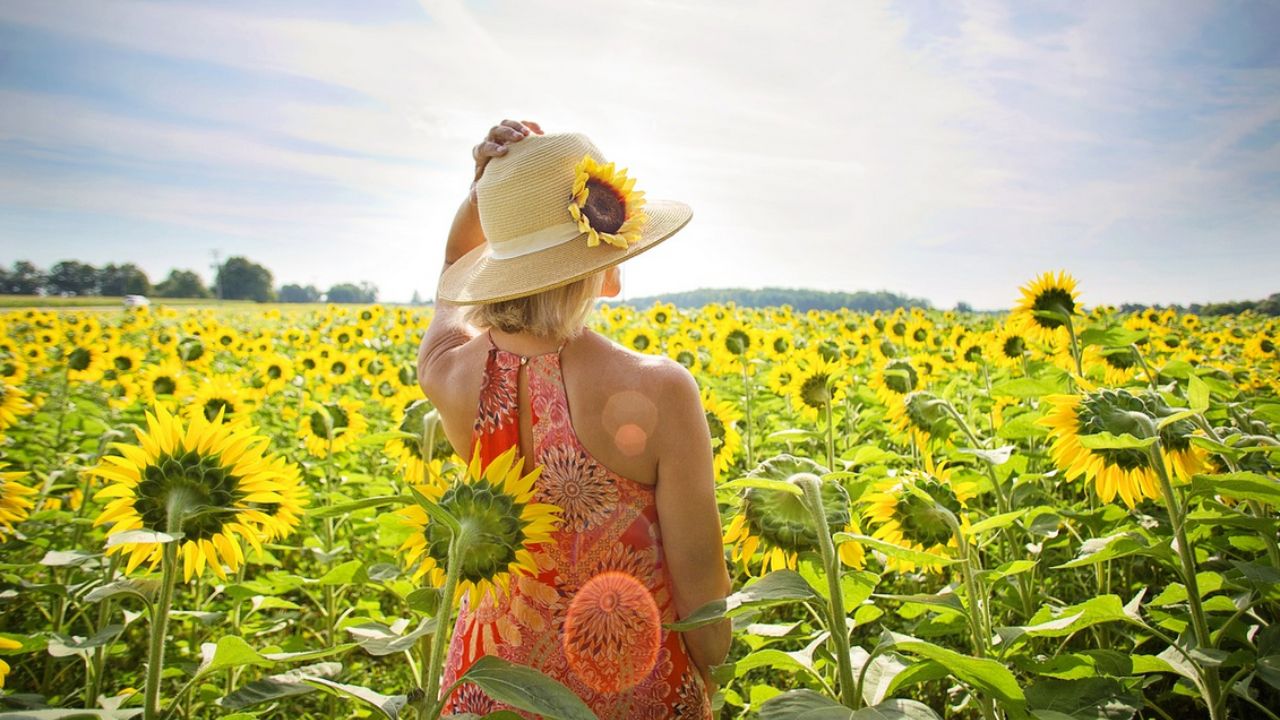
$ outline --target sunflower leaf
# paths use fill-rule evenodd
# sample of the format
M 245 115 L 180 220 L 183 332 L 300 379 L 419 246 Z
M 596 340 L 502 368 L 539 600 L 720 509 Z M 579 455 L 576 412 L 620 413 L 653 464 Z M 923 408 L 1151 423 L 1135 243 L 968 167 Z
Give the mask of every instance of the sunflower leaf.
M 663 624 L 668 630 L 685 631 L 713 623 L 725 618 L 731 618 L 755 608 L 784 603 L 820 599 L 821 595 L 799 573 L 789 570 L 776 570 L 767 574 L 754 583 L 724 598 L 714 600 L 700 607 L 678 622 Z
M 856 542 L 870 547 L 888 556 L 920 566 L 944 566 L 953 564 L 959 561 L 953 558 L 925 551 L 904 547 L 869 536 L 844 532 L 838 532 L 833 537 L 833 541 L 837 544 L 845 542 Z
M 596 716 L 581 699 L 561 683 L 532 668 L 507 661 L 493 655 L 485 655 L 475 661 L 459 680 L 469 681 L 477 685 L 496 701 L 503 703 L 556 720 L 596 720 Z
M 362 686 L 339 683 L 318 676 L 304 675 L 301 679 L 305 682 L 321 688 L 333 694 L 343 695 L 356 700 L 362 704 L 378 711 L 385 717 L 391 720 L 398 720 L 400 710 L 404 708 L 409 701 L 406 695 L 387 696 Z
M 1096 433 L 1078 436 L 1078 441 L 1083 447 L 1091 449 L 1144 449 L 1156 443 L 1158 438 L 1154 436 L 1147 438 L 1138 438 L 1128 433 L 1122 433 L 1118 435 L 1104 431 Z
M 403 496 L 377 496 L 346 503 L 332 505 L 318 509 L 306 511 L 306 515 L 317 518 L 322 518 L 346 515 L 354 511 L 370 508 L 401 504 L 412 504 L 414 499 Z
M 1215 474 L 1197 474 L 1193 476 L 1191 487 L 1193 494 L 1217 495 L 1238 500 L 1252 500 L 1280 507 L 1280 480 L 1251 472 L 1244 471 L 1235 473 Z
M 110 548 L 119 545 L 146 543 L 164 543 L 175 542 L 183 537 L 183 533 L 179 532 L 168 533 L 143 530 L 131 530 L 112 535 L 107 539 L 106 547 Z
M 1005 665 L 992 659 L 971 657 L 917 638 L 885 630 L 880 643 L 881 648 L 892 649 L 939 663 L 957 678 L 986 695 L 998 700 L 1011 717 L 1020 718 L 1026 717 L 1025 708 L 1026 702 L 1025 697 L 1017 679 Z
M 427 497 L 415 488 L 410 485 L 412 496 L 428 515 L 431 519 L 444 525 L 456 537 L 461 533 L 461 524 L 456 518 L 442 507 Z
M 754 488 L 779 491 L 797 496 L 802 496 L 803 492 L 799 487 L 786 481 L 764 478 L 745 477 L 723 483 L 719 486 L 727 489 L 746 488 Z

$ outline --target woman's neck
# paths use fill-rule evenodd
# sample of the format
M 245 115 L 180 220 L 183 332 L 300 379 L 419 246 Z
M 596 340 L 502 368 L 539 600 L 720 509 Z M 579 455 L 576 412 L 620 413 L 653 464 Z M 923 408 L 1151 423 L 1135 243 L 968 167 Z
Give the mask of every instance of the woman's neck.
M 528 332 L 508 333 L 495 328 L 490 328 L 489 331 L 494 341 L 500 348 L 520 355 L 528 356 L 557 351 L 562 341 L 554 338 L 541 337 Z M 586 332 L 585 327 L 582 332 Z

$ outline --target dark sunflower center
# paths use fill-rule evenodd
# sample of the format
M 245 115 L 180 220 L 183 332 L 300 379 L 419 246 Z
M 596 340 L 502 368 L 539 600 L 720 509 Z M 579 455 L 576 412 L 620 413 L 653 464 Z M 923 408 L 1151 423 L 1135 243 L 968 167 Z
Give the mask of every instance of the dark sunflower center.
M 912 336 L 913 340 L 918 343 L 922 343 L 927 340 L 929 336 L 928 331 L 922 328 L 918 328 L 913 331 Z
M 1075 312 L 1076 304 L 1070 293 L 1064 289 L 1056 287 L 1046 288 L 1035 299 L 1031 308 L 1035 311 L 1052 311 L 1069 316 Z M 1042 327 L 1051 329 L 1065 326 L 1065 318 L 1056 315 L 1052 317 L 1035 315 L 1033 320 Z
M 1104 357 L 1105 362 L 1111 367 L 1116 369 L 1125 370 L 1132 368 L 1136 365 L 1136 358 L 1131 350 L 1127 349 L 1106 354 Z
M 780 336 L 774 339 L 772 345 L 774 351 L 779 354 L 784 353 L 790 348 L 790 343 L 788 339 Z
M 307 370 L 311 370 L 316 367 L 316 363 L 314 359 L 310 358 L 304 358 L 302 361 L 303 368 Z
M 744 354 L 750 346 L 750 337 L 745 331 L 735 328 L 726 335 L 725 340 L 725 347 L 732 353 L 738 355 Z
M 273 364 L 267 368 L 266 374 L 269 379 L 274 380 L 281 378 L 283 374 L 283 370 L 279 365 Z
M 85 370 L 89 365 L 92 359 L 92 353 L 86 349 L 77 347 L 68 356 L 67 362 L 69 369 L 77 371 Z
M 217 417 L 219 410 L 223 410 L 225 417 L 231 417 L 235 411 L 235 406 L 231 401 L 225 398 L 215 397 L 206 401 L 203 406 L 204 416 L 211 421 Z
M 669 320 L 668 315 L 664 312 L 659 312 L 654 315 L 654 320 L 659 324 L 664 324 Z
M 170 395 L 174 393 L 176 389 L 176 382 L 171 376 L 157 376 L 152 383 L 152 389 L 155 394 L 160 395 Z
M 372 375 L 377 375 L 382 373 L 385 368 L 385 365 L 383 361 L 378 359 L 373 359 L 367 364 L 366 371 Z
M 900 337 L 906 336 L 906 323 L 900 321 L 896 321 L 890 326 L 890 330 L 893 335 Z
M 222 531 L 224 523 L 234 517 L 231 512 L 217 512 L 216 509 L 232 509 L 245 495 L 238 490 L 239 478 L 231 474 L 216 455 L 200 455 L 192 450 L 178 455 L 162 455 L 155 462 L 145 468 L 136 492 L 135 508 L 147 529 L 164 532 L 168 530 L 168 510 L 171 500 L 184 506 L 181 530 L 185 540 L 209 539 Z
M 345 362 L 341 361 L 335 361 L 331 366 L 331 373 L 335 375 L 344 375 L 347 371 L 347 366 Z
M 716 414 L 711 412 L 707 412 L 706 417 L 707 423 L 709 428 L 713 446 L 713 450 L 717 449 L 723 444 L 725 435 L 725 428 L 724 424 Z
M 962 357 L 969 362 L 977 362 L 983 359 L 983 351 L 981 345 L 975 343 L 968 346 L 964 351 Z
M 585 184 L 589 194 L 581 210 L 591 225 L 597 232 L 616 233 L 625 221 L 625 205 L 621 196 L 609 185 L 596 179 L 591 179 Z
M 377 392 L 382 397 L 391 397 L 395 395 L 397 391 L 397 389 L 395 385 L 389 381 L 383 380 L 377 386 Z
M 651 343 L 651 339 L 644 333 L 639 333 L 632 339 L 632 345 L 634 349 L 643 351 L 649 347 Z
M 822 371 L 804 379 L 799 393 L 807 406 L 821 408 L 831 401 L 832 397 L 831 393 L 827 386 L 829 375 Z
M 898 523 L 905 538 L 925 548 L 931 548 L 938 545 L 946 545 L 952 536 L 952 531 L 945 515 L 936 505 L 940 505 L 955 514 L 959 514 L 963 509 L 953 492 L 932 480 L 918 483 L 917 487 L 922 488 L 935 502 L 929 502 L 911 493 L 904 493 L 898 498 L 893 517 Z
M 225 347 L 229 347 L 234 343 L 234 339 L 231 335 L 223 334 L 218 339 L 219 344 Z
M 822 340 L 817 347 L 820 356 L 824 358 L 827 362 L 836 362 L 841 356 L 840 346 L 837 342 L 830 340 Z
M 179 347 L 179 357 L 186 362 L 191 362 L 199 359 L 204 356 L 205 351 L 203 343 L 197 339 L 192 338 L 182 342 Z
M 884 374 L 886 386 L 893 392 L 904 395 L 915 389 L 918 382 L 918 375 L 914 367 L 908 362 L 904 360 L 893 360 L 888 363 Z
M 118 355 L 113 358 L 113 364 L 116 370 L 122 372 L 126 372 L 133 369 L 134 365 L 133 359 L 125 355 Z
M 695 361 L 695 356 L 691 351 L 685 350 L 680 350 L 676 356 L 676 360 L 683 366 L 687 368 L 692 368 Z
M 1006 338 L 1001 347 L 1002 353 L 1008 358 L 1021 358 L 1026 351 L 1026 344 L 1022 337 L 1014 335 Z
M 898 349 L 897 345 L 887 338 L 884 338 L 880 344 L 880 351 L 885 357 L 890 358 L 896 357 L 898 354 Z
M 790 552 L 800 552 L 818 549 L 819 538 L 811 524 L 812 519 L 800 497 L 783 492 L 752 488 L 747 491 L 744 501 L 744 513 L 752 532 L 773 545 Z M 837 482 L 823 482 L 821 488 L 826 522 L 831 533 L 843 530 L 850 521 L 848 493 Z
M 1263 352 L 1270 353 L 1274 352 L 1276 349 L 1276 345 L 1269 339 L 1264 338 L 1260 344 L 1260 348 Z
M 416 370 L 407 364 L 401 366 L 397 374 L 398 380 L 402 386 L 409 386 L 417 384 Z
M 348 427 L 349 418 L 345 410 L 339 405 L 335 403 L 327 403 L 323 406 L 327 411 L 332 424 L 334 438 L 341 434 L 342 430 Z M 312 412 L 309 418 L 310 428 L 315 435 L 320 438 L 328 438 L 328 431 L 326 426 L 324 413 L 318 410 Z
M 525 507 L 484 479 L 472 484 L 463 482 L 447 490 L 438 504 L 465 524 L 477 530 L 461 559 L 460 578 L 474 582 L 489 579 L 507 570 L 509 564 L 516 560 L 516 553 L 523 543 L 525 522 L 520 518 Z M 451 533 L 437 523 L 430 523 L 425 530 L 429 553 L 442 567 L 448 563 L 448 549 Z

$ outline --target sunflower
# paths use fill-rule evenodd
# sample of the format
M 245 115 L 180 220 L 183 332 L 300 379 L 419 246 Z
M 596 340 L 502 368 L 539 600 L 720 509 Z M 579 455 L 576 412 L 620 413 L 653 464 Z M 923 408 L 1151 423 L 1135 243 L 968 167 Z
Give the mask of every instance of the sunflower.
M 647 327 L 643 325 L 636 325 L 626 331 L 620 343 L 629 349 L 639 352 L 651 354 L 659 352 L 657 336 Z
M 758 550 L 764 551 L 760 574 L 777 569 L 796 569 L 800 553 L 820 551 L 818 534 L 813 525 L 812 515 L 800 496 L 786 491 L 749 487 L 743 494 L 740 508 L 725 530 L 724 543 L 734 545 L 731 554 L 732 560 L 741 563 L 744 572 L 750 574 L 749 564 Z M 851 512 L 848 492 L 838 481 L 823 481 L 820 486 L 828 532 L 861 533 L 858 524 Z M 822 475 L 828 472 L 826 468 L 806 458 L 783 454 L 761 463 L 747 475 L 782 480 L 802 472 Z M 849 567 L 862 568 L 864 553 L 861 544 L 850 542 L 839 545 L 837 552 L 842 562 Z
M 871 536 L 901 547 L 948 556 L 958 545 L 951 526 L 943 512 L 936 506 L 941 506 L 955 516 L 961 528 L 967 530 L 969 526 L 966 510 L 968 501 L 976 495 L 976 487 L 971 483 L 954 481 L 945 463 L 934 464 L 931 455 L 923 453 L 925 471 L 911 470 L 903 471 L 875 483 L 864 500 L 867 509 L 863 516 L 876 526 Z M 889 556 L 886 560 L 886 569 L 904 573 L 914 571 L 917 566 L 911 561 Z M 942 565 L 932 564 L 920 567 L 923 571 L 939 572 Z
M 842 401 L 846 393 L 843 380 L 844 367 L 840 364 L 829 360 L 816 351 L 806 351 L 793 362 L 793 372 L 789 388 L 794 404 L 804 418 L 810 422 L 816 422 L 831 405 Z
M 872 373 L 869 383 L 879 398 L 886 406 L 891 407 L 908 394 L 922 386 L 922 378 L 920 372 L 908 358 L 888 359 L 879 369 Z
M 111 347 L 106 354 L 104 374 L 105 378 L 111 380 L 130 377 L 137 373 L 143 365 L 144 353 L 142 349 L 131 346 L 118 344 Z
M 987 337 L 989 346 L 986 354 L 997 366 L 1009 369 L 1021 369 L 1029 349 L 1029 344 L 1021 327 L 1012 323 L 1005 323 Z
M 913 391 L 899 400 L 895 400 L 890 406 L 886 418 L 902 440 L 911 439 L 918 448 L 924 449 L 935 439 L 945 441 L 951 430 L 951 418 L 942 407 L 943 402 L 933 394 L 922 391 Z
M 701 392 L 702 403 L 710 432 L 714 457 L 714 469 L 717 477 L 722 477 L 727 473 L 742 447 L 742 437 L 737 425 L 742 419 L 742 414 L 732 402 L 719 399 L 710 388 L 703 388 Z
M 924 316 L 911 317 L 905 328 L 903 338 L 907 347 L 915 349 L 931 349 L 936 332 L 933 324 Z
M 670 341 L 666 347 L 666 354 L 694 374 L 702 372 L 703 368 L 697 344 L 686 339 L 684 335 L 680 335 Z
M 0 378 L 0 433 L 17 423 L 19 417 L 29 414 L 34 410 L 34 406 L 27 400 L 26 393 L 20 388 L 4 379 Z
M 245 540 L 261 552 L 262 527 L 277 524 L 254 505 L 286 502 L 287 466 L 265 452 L 270 440 L 246 423 L 226 423 L 221 410 L 211 421 L 198 411 L 191 412 L 186 424 L 161 405 L 146 414 L 147 430 L 134 428 L 139 444 L 111 443 L 120 455 L 105 455 L 99 465 L 87 471 L 108 483 L 93 498 L 109 502 L 93 524 L 114 523 L 107 536 L 138 530 L 162 533 L 181 532 L 177 555 L 183 565 L 184 582 L 203 573 L 206 562 L 220 579 L 226 579 L 223 562 L 234 572 L 245 558 L 240 542 Z M 134 541 L 107 546 L 106 554 L 129 552 L 125 573 L 130 573 L 145 560 L 154 568 L 164 556 L 162 543 Z
M 397 462 L 396 472 L 412 485 L 424 484 L 428 475 L 439 474 L 442 460 L 452 455 L 452 449 L 436 416 L 431 416 L 432 406 L 427 399 L 417 399 L 406 407 L 397 429 L 414 437 L 394 437 L 385 444 L 384 451 Z M 432 456 L 430 466 L 423 456 L 424 433 L 434 434 L 433 443 L 430 450 Z M 427 423 L 435 426 L 428 428 Z
M 29 367 L 33 364 L 37 366 L 43 365 L 46 359 L 45 350 L 40 345 L 30 344 L 24 348 L 23 357 L 11 356 L 0 358 L 0 380 L 4 380 L 13 385 L 22 385 L 28 377 Z
M 6 638 L 0 637 L 0 650 L 15 650 L 22 648 L 22 643 Z M 5 680 L 11 669 L 7 662 L 0 658 L 0 688 L 4 688 Z
M 466 470 L 457 481 L 451 483 L 442 478 L 433 478 L 416 489 L 459 521 L 465 531 L 470 529 L 471 539 L 459 559 L 461 563 L 454 602 L 465 593 L 472 608 L 485 598 L 496 601 L 499 593 L 506 594 L 513 574 L 536 575 L 539 567 L 530 548 L 538 544 L 551 541 L 558 524 L 560 509 L 553 505 L 534 502 L 534 483 L 541 474 L 542 466 L 521 477 L 523 463 L 514 444 L 481 470 L 482 451 L 478 439 Z M 451 533 L 432 520 L 421 506 L 412 504 L 395 512 L 413 531 L 400 547 L 404 562 L 413 569 L 413 580 L 427 576 L 431 584 L 438 587 L 444 584 Z
M 7 542 L 10 535 L 14 534 L 14 524 L 24 521 L 35 504 L 29 497 L 37 493 L 37 489 L 26 486 L 20 482 L 28 473 L 24 471 L 2 471 L 6 464 L 0 460 L 0 542 Z
M 640 228 L 648 218 L 643 211 L 644 193 L 633 189 L 636 180 L 626 177 L 626 169 L 617 170 L 612 162 L 602 165 L 586 153 L 575 167 L 575 178 L 568 210 L 581 232 L 587 233 L 587 245 L 594 248 L 602 241 L 624 249 L 640 240 Z
M 89 337 L 79 341 L 64 353 L 63 357 L 68 373 L 68 380 L 85 383 L 94 383 L 101 379 L 107 366 L 107 357 L 97 338 Z
M 203 412 L 207 420 L 211 420 L 220 413 L 225 412 L 227 419 L 235 419 L 248 415 L 256 400 L 255 393 L 237 378 L 225 375 L 209 375 L 202 378 L 199 386 L 195 392 L 194 406 Z
M 1036 341 L 1060 345 L 1067 339 L 1068 329 L 1067 324 L 1083 313 L 1077 299 L 1076 280 L 1061 270 L 1055 278 L 1053 272 L 1046 272 L 1021 289 L 1022 295 L 1009 320 L 1017 322 L 1019 327 Z M 1057 313 L 1052 316 L 1040 316 L 1037 312 Z
M 257 525 L 265 541 L 275 541 L 287 537 L 300 525 L 304 507 L 310 503 L 310 492 L 303 481 L 299 468 L 282 457 L 277 456 L 270 459 L 273 470 L 278 473 L 277 481 L 279 486 L 276 492 L 281 497 L 277 502 L 253 502 L 248 505 L 261 512 L 267 518 Z
M 147 405 L 154 405 L 162 401 L 182 402 L 192 395 L 194 386 L 183 367 L 176 359 L 167 358 L 157 363 L 147 365 L 143 370 L 139 383 L 141 394 Z
M 324 458 L 331 453 L 340 453 L 363 434 L 367 427 L 367 422 L 361 413 L 363 402 L 344 398 L 322 402 L 310 402 L 308 411 L 302 415 L 299 427 L 299 436 L 303 438 L 308 452 L 317 457 Z
M 1145 498 L 1155 499 L 1161 496 L 1160 484 L 1150 455 L 1145 448 L 1087 448 L 1081 442 L 1080 437 L 1105 432 L 1141 436 L 1142 427 L 1130 413 L 1142 413 L 1154 421 L 1175 412 L 1150 390 L 1132 392 L 1122 389 L 1103 388 L 1081 395 L 1049 395 L 1045 398 L 1054 408 L 1036 423 L 1049 427 L 1052 440 L 1051 455 L 1068 480 L 1082 476 L 1094 481 L 1099 497 L 1105 502 L 1111 502 L 1118 494 L 1130 509 Z M 1205 451 L 1189 441 L 1196 429 L 1190 420 L 1182 419 L 1169 424 L 1159 430 L 1163 461 L 1170 476 L 1187 482 L 1196 472 L 1202 472 L 1207 460 Z
M 277 352 L 272 352 L 263 355 L 255 363 L 257 386 L 263 391 L 270 394 L 278 392 L 288 385 L 294 375 L 293 362 L 286 356 Z

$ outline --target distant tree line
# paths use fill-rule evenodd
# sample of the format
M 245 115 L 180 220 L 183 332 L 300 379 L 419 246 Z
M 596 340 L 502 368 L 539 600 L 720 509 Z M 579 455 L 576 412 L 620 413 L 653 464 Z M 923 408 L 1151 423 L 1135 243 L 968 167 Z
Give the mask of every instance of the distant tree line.
M 368 282 L 336 284 L 324 292 L 313 286 L 285 285 L 277 290 L 270 270 L 240 255 L 228 259 L 219 266 L 213 287 L 207 286 L 195 271 L 174 269 L 165 280 L 153 285 L 145 272 L 133 263 L 109 264 L 99 268 L 87 263 L 71 260 L 58 262 L 46 271 L 25 260 L 15 262 L 7 269 L 0 266 L 0 295 L 49 295 L 104 296 L 143 295 L 165 298 L 187 298 L 295 302 L 373 303 L 378 299 L 378 288 Z
M 1152 309 L 1159 310 L 1172 309 L 1178 312 L 1212 316 L 1223 315 L 1232 315 L 1250 311 L 1260 315 L 1271 316 L 1280 316 L 1280 293 L 1273 293 L 1263 300 L 1247 300 L 1210 303 L 1192 303 L 1187 306 L 1176 304 L 1165 305 L 1157 304 L 1152 305 L 1135 303 L 1125 303 L 1116 307 L 1120 312 L 1129 313 Z
M 740 307 L 763 307 L 789 305 L 798 312 L 806 312 L 811 309 L 824 310 L 836 310 L 842 308 L 865 312 L 890 311 L 899 307 L 917 307 L 929 310 L 932 306 L 928 300 L 884 291 L 833 292 L 809 289 L 771 288 L 756 289 L 726 288 L 722 289 L 702 289 L 626 300 L 623 304 L 646 308 L 657 302 L 671 303 L 680 308 L 696 308 L 711 303 L 722 303 L 733 302 Z

